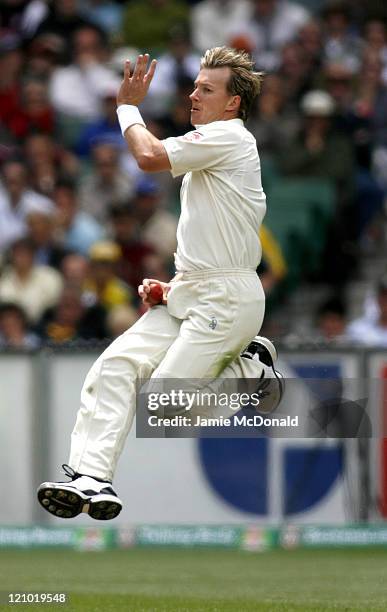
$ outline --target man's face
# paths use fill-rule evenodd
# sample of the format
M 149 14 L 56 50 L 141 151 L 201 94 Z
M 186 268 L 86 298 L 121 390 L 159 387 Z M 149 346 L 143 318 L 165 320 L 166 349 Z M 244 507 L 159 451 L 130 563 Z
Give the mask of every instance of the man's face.
M 262 18 L 269 17 L 272 15 L 276 7 L 277 1 L 278 0 L 256 0 L 255 3 L 257 15 Z
M 3 177 L 5 185 L 9 193 L 10 197 L 14 200 L 18 200 L 21 196 L 27 186 L 27 179 L 25 167 L 21 164 L 17 162 L 13 162 L 6 165 L 3 171 Z
M 78 62 L 82 63 L 84 61 L 102 61 L 104 50 L 97 32 L 93 28 L 84 27 L 76 32 L 74 39 L 74 50 Z
M 191 104 L 191 124 L 195 126 L 207 124 L 214 121 L 230 119 L 237 117 L 240 104 L 240 96 L 232 96 L 227 90 L 227 84 L 230 77 L 230 69 L 226 67 L 207 69 L 205 68 L 201 69 L 195 83 L 195 88 L 190 96 Z
M 99 145 L 94 148 L 93 154 L 93 158 L 96 169 L 100 178 L 108 183 L 112 182 L 118 170 L 118 154 L 114 147 L 107 145 Z

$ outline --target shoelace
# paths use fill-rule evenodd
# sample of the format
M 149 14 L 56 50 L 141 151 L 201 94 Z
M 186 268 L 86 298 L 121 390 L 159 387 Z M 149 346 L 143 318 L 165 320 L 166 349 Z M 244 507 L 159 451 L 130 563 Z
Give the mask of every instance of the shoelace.
M 62 469 L 64 474 L 70 478 L 72 480 L 74 480 L 84 475 L 77 472 L 67 464 L 62 464 Z M 113 484 L 110 480 L 106 480 L 93 476 L 92 476 L 93 479 L 99 482 L 105 483 L 109 485 Z
M 77 473 L 67 464 L 62 464 L 62 469 L 64 474 L 67 476 L 72 480 L 73 480 L 77 477 Z

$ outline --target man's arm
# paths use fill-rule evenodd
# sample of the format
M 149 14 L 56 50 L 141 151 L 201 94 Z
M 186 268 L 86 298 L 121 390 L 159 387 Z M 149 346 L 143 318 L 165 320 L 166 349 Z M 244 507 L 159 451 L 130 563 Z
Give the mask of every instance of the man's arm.
M 146 172 L 157 172 L 171 169 L 171 165 L 167 154 L 163 144 L 150 132 L 142 125 L 136 124 L 126 130 L 124 136 L 129 149 L 135 158 L 140 169 Z
M 125 61 L 124 78 L 117 96 L 118 112 L 121 128 L 129 149 L 135 158 L 140 169 L 147 172 L 157 172 L 171 169 L 171 165 L 163 143 L 147 130 L 138 111 L 137 107 L 146 96 L 156 68 L 156 60 L 152 60 L 148 71 L 147 69 L 149 54 L 138 56 L 133 74 L 130 77 L 130 61 Z

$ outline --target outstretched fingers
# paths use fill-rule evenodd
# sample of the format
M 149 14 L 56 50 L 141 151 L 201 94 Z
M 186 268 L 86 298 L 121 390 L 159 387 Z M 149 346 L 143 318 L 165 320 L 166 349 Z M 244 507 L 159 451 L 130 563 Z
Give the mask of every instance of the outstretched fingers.
M 126 60 L 124 66 L 124 81 L 128 81 L 130 80 L 131 72 L 131 64 L 130 60 Z
M 142 55 L 139 55 L 137 58 L 132 76 L 135 80 L 139 78 L 140 71 L 140 67 L 142 62 Z
M 154 75 L 157 63 L 157 60 L 153 59 L 150 64 L 149 70 L 148 71 L 145 75 L 144 77 L 144 81 L 149 84 L 152 80 Z
M 150 83 L 154 75 L 156 67 L 157 61 L 152 59 L 149 68 L 148 72 L 147 69 L 148 63 L 150 55 L 147 52 L 146 54 L 138 56 L 132 77 L 136 80 L 142 81 L 145 83 Z

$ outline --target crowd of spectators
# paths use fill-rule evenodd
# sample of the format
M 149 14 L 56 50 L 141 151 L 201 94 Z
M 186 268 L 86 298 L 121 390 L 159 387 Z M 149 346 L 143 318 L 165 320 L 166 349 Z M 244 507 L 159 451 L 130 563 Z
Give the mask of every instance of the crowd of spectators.
M 357 252 L 379 237 L 387 186 L 387 4 L 381 0 L 20 0 L 3 0 L 0 15 L 0 347 L 35 348 L 42 343 L 113 338 L 134 323 L 143 310 L 136 288 L 144 276 L 167 280 L 172 276 L 180 185 L 166 173 L 147 175 L 138 169 L 125 144 L 117 122 L 115 96 L 120 83 L 125 59 L 147 51 L 158 59 L 157 72 L 141 109 L 148 128 L 159 138 L 178 135 L 190 130 L 190 94 L 201 56 L 207 47 L 226 44 L 247 50 L 266 75 L 261 96 L 257 99 L 247 126 L 256 137 L 262 162 L 265 189 L 265 168 L 273 164 L 281 177 L 323 177 L 332 181 L 337 191 L 337 206 L 326 247 L 325 267 L 321 268 L 321 279 L 334 284 L 346 282 L 355 268 Z M 344 335 L 360 342 L 368 322 L 380 339 L 379 326 L 387 339 L 385 283 L 380 282 L 372 316 L 363 324 L 342 327 L 344 307 L 336 300 L 323 305 L 316 320 L 327 340 Z M 286 265 L 271 233 L 264 227 L 262 237 L 264 258 L 259 272 L 268 295 L 286 274 Z

